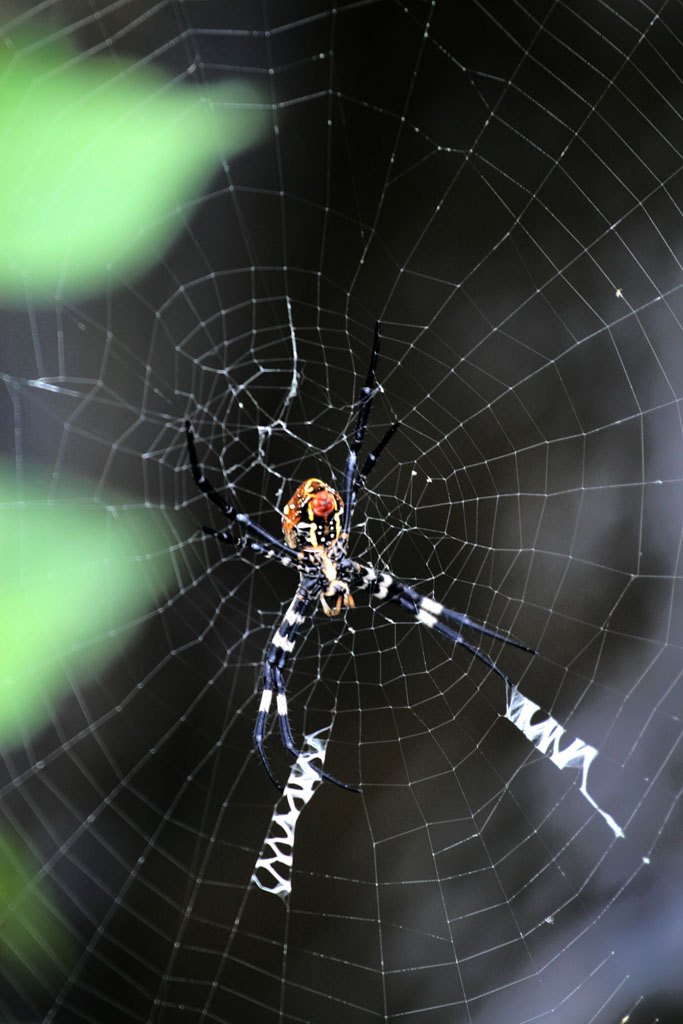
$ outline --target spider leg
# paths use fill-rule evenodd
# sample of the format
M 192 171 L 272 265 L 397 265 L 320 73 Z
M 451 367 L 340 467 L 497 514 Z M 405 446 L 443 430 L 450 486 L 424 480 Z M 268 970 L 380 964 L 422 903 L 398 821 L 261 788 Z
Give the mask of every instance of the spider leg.
M 186 420 L 185 425 L 190 462 L 193 476 L 198 489 L 208 497 L 221 511 L 229 521 L 238 523 L 248 532 L 261 539 L 262 545 L 256 549 L 272 557 L 286 558 L 290 561 L 282 564 L 291 564 L 291 550 L 285 544 L 274 537 L 267 531 L 251 520 L 244 513 L 239 513 L 223 499 L 204 474 L 198 459 L 192 428 L 189 420 Z M 216 531 L 214 535 L 221 539 L 225 538 L 227 543 L 232 543 L 229 532 L 222 535 L 220 531 Z M 212 533 L 208 527 L 205 532 Z
M 274 690 L 276 694 L 276 706 L 283 745 L 294 757 L 298 758 L 303 754 L 294 741 L 288 716 L 286 692 L 283 674 L 289 655 L 294 651 L 297 635 L 305 622 L 314 602 L 318 599 L 321 587 L 320 579 L 303 577 L 293 599 L 277 629 L 269 646 L 264 673 L 264 685 L 254 732 L 255 744 L 271 781 L 282 791 L 282 786 L 273 773 L 264 750 L 264 732 Z M 323 778 L 345 789 L 358 792 L 357 788 L 343 782 L 325 771 L 313 761 L 309 766 Z
M 377 320 L 375 326 L 373 346 L 365 384 L 361 390 L 359 411 L 355 436 L 351 447 L 357 454 L 362 446 L 374 394 L 376 369 L 379 351 L 381 323 Z
M 369 417 L 375 393 L 375 377 L 379 351 L 381 323 L 377 320 L 375 330 L 373 346 L 365 385 L 361 389 L 356 430 L 345 466 L 343 490 L 343 497 L 345 506 L 343 532 L 348 538 L 354 504 L 357 494 L 365 479 L 374 466 L 384 448 L 400 425 L 397 421 L 389 428 L 380 442 L 368 457 L 360 473 L 358 471 L 358 456 L 364 441 Z
M 291 568 L 295 568 L 304 573 L 309 571 L 307 566 L 297 556 L 287 548 L 284 554 L 254 540 L 235 536 L 227 531 L 214 529 L 203 525 L 201 530 L 206 534 L 213 537 L 222 542 L 240 548 L 248 548 L 261 554 L 270 559 L 275 559 L 285 566 Z
M 390 427 L 374 450 L 368 455 L 363 467 L 359 473 L 354 496 L 354 501 L 358 491 L 365 483 L 366 479 L 370 472 L 374 467 L 381 453 L 400 425 L 400 421 L 395 421 Z
M 213 486 L 205 476 L 199 462 L 194 441 L 194 436 L 190 421 L 186 419 L 185 424 L 187 442 L 192 472 L 196 485 L 202 493 L 206 494 L 228 519 L 236 520 L 236 511 L 226 503 L 224 499 L 218 494 Z
M 363 566 L 353 563 L 352 574 L 352 584 L 363 589 L 368 589 L 380 600 L 389 600 L 399 604 L 412 614 L 420 622 L 450 638 L 476 653 L 476 656 L 490 665 L 489 660 L 463 639 L 461 633 L 447 626 L 446 622 L 452 622 L 534 655 L 537 651 L 509 636 L 500 633 L 472 619 L 467 615 L 445 607 L 435 600 L 422 596 L 410 586 L 388 573 L 378 572 L 370 567 Z
M 284 788 L 275 775 L 271 767 L 265 752 L 264 743 L 265 728 L 274 690 L 272 674 L 272 664 L 266 663 L 264 671 L 264 684 L 254 730 L 254 742 L 266 771 L 273 784 L 282 792 Z
M 424 622 L 432 628 L 449 638 L 453 643 L 463 647 L 475 657 L 496 673 L 505 683 L 516 691 L 517 688 L 510 678 L 497 667 L 494 662 L 479 649 L 469 642 L 458 632 L 441 622 L 437 620 L 432 623 L 415 610 L 413 602 L 407 598 L 397 595 L 394 598 L 388 598 L 416 616 L 420 622 Z M 489 630 L 484 629 L 480 630 L 505 642 L 509 642 L 525 650 L 535 654 L 536 652 L 518 643 Z
M 223 530 L 220 531 L 210 527 L 202 526 L 201 528 L 204 533 L 210 536 L 214 536 L 219 540 L 225 543 L 239 547 L 243 546 L 243 539 L 232 534 L 227 531 Z
M 280 728 L 283 744 L 290 753 L 298 759 L 303 753 L 296 745 L 293 739 L 287 711 L 287 704 L 285 687 L 280 666 L 275 664 L 274 669 L 277 687 L 277 702 Z M 322 769 L 315 761 L 309 761 L 309 767 L 315 771 L 324 779 L 331 782 L 344 789 L 354 792 L 360 792 L 360 789 L 344 782 Z

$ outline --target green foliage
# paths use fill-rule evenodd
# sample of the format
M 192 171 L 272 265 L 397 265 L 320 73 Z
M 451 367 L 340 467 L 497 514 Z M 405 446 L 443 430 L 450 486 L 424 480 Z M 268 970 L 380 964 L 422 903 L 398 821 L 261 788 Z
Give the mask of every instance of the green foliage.
M 257 92 L 242 82 L 200 88 L 174 84 L 154 70 L 107 58 L 89 58 L 37 40 L 19 50 L 6 45 L 0 54 L 0 296 L 10 300 L 24 298 L 27 287 L 34 298 L 82 295 L 98 290 L 105 283 L 108 264 L 115 262 L 117 275 L 126 276 L 141 272 L 159 257 L 189 214 L 176 208 L 192 199 L 202 188 L 220 161 L 256 141 L 266 123 Z
M 65 922 L 60 916 L 51 895 L 48 882 L 41 873 L 39 865 L 28 848 L 6 831 L 0 832 L 0 964 L 4 968 L 11 967 L 15 975 L 19 970 L 28 974 L 37 973 L 41 975 L 52 966 L 64 969 L 74 957 L 75 947 Z
M 159 514 L 149 510 L 126 510 L 119 498 L 116 508 L 94 503 L 74 482 L 69 488 L 68 497 L 52 501 L 46 493 L 48 484 L 38 478 L 24 482 L 19 498 L 13 478 L 0 470 L 0 712 L 0 745 L 20 741 L 54 715 L 54 703 L 76 686 L 82 685 L 104 662 L 117 655 L 134 634 L 146 608 L 154 607 L 171 574 L 169 543 Z

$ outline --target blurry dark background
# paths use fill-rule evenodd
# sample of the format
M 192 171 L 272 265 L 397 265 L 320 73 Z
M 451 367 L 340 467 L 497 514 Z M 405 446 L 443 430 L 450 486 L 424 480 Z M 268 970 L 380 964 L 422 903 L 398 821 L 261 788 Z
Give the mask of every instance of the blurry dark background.
M 164 515 L 174 538 L 175 584 L 113 665 L 92 680 L 73 680 L 73 698 L 51 709 L 51 726 L 5 754 L 5 820 L 39 860 L 73 943 L 22 972 L 8 963 L 0 987 L 0 1007 L 7 1021 L 355 1021 L 385 1020 L 521 1022 L 679 1021 L 681 1008 L 680 816 L 680 617 L 682 308 L 681 11 L 672 5 L 378 3 L 194 3 L 8 4 L 6 33 L 34 23 L 85 51 L 148 61 L 194 87 L 238 74 L 264 87 L 273 127 L 261 144 L 218 170 L 200 201 L 170 212 L 178 237 L 151 272 L 132 282 L 112 271 L 103 295 L 83 302 L 27 303 L 3 309 L 0 417 L 3 456 L 86 475 L 95 497 L 122 491 Z M 248 886 L 276 796 L 251 747 L 262 653 L 297 581 L 283 567 L 240 561 L 197 529 L 219 520 L 192 484 L 182 427 L 190 417 L 207 470 L 250 515 L 278 534 L 280 509 L 301 479 L 317 474 L 338 484 L 377 317 L 384 337 L 371 434 L 376 440 L 396 417 L 403 421 L 358 512 L 354 555 L 413 581 L 421 591 L 536 646 L 539 658 L 485 646 L 530 698 L 600 752 L 588 788 L 626 829 L 617 841 L 580 793 L 576 773 L 559 772 L 505 721 L 501 682 L 450 644 L 363 599 L 345 622 L 316 621 L 287 683 L 297 735 L 335 721 L 326 764 L 334 774 L 364 788 L 360 797 L 324 785 L 300 819 L 290 905 Z M 275 734 L 268 743 L 281 775 L 287 770 Z M 29 381 L 59 377 L 59 391 L 40 390 Z

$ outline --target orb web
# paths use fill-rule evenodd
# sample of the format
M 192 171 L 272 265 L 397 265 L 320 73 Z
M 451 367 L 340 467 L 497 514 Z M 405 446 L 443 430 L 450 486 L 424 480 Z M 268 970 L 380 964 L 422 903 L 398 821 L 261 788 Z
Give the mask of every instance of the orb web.
M 165 521 L 175 578 L 155 607 L 130 616 L 131 643 L 91 679 L 70 678 L 68 696 L 49 707 L 49 725 L 3 751 L 5 820 L 36 861 L 18 899 L 47 891 L 64 940 L 43 935 L 33 961 L 4 965 L 0 1005 L 7 1020 L 297 1021 L 655 1022 L 680 1015 L 680 898 L 675 869 L 681 729 L 682 290 L 681 17 L 676 5 L 423 3 L 253 4 L 11 4 L 5 31 L 40 22 L 82 51 L 144 61 L 199 90 L 234 75 L 260 85 L 271 126 L 259 146 L 221 165 L 201 197 L 167 213 L 177 238 L 149 273 L 132 280 L 111 264 L 104 293 L 86 301 L 33 296 L 3 314 L 8 340 L 1 367 L 4 458 L 20 477 L 32 459 L 49 472 L 58 501 L 63 473 L 79 472 L 94 502 L 145 510 Z M 283 506 L 301 481 L 314 475 L 339 488 L 377 318 L 384 336 L 367 446 L 402 421 L 355 509 L 351 556 L 538 650 L 536 658 L 485 639 L 480 648 L 516 685 L 512 695 L 494 672 L 398 608 L 363 598 L 336 621 L 315 613 L 287 677 L 288 707 L 295 734 L 332 774 L 362 788 L 360 796 L 310 778 L 269 733 L 267 748 L 282 777 L 301 786 L 282 806 L 252 747 L 264 651 L 296 588 L 296 573 L 247 551 L 239 556 L 200 529 L 224 524 L 192 481 L 183 425 L 191 420 L 202 465 L 228 501 L 278 536 Z M 263 864 L 277 847 L 276 816 L 285 814 L 285 898 L 263 882 Z

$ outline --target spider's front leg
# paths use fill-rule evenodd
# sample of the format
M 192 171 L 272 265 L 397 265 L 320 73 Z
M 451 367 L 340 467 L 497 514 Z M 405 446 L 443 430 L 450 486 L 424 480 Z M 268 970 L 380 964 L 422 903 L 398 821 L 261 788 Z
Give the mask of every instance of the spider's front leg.
M 375 331 L 373 346 L 365 385 L 361 388 L 356 429 L 345 466 L 343 490 L 344 502 L 344 516 L 342 536 L 345 545 L 348 541 L 354 504 L 358 493 L 377 461 L 381 453 L 399 426 L 398 420 L 391 425 L 379 443 L 367 457 L 360 471 L 358 469 L 358 457 L 364 441 L 376 386 L 376 369 L 379 352 L 381 323 L 377 321 Z
M 251 544 L 252 548 L 265 554 L 269 557 L 277 557 L 286 565 L 293 565 L 293 558 L 290 549 L 266 530 L 250 520 L 245 514 L 239 513 L 223 499 L 205 475 L 198 459 L 191 422 L 186 420 L 185 425 L 187 442 L 192 474 L 197 487 L 204 494 L 218 507 L 227 520 L 241 525 L 245 531 L 257 537 L 258 541 Z M 228 544 L 240 545 L 240 539 L 226 531 L 217 531 L 209 527 L 203 527 L 204 532 Z

